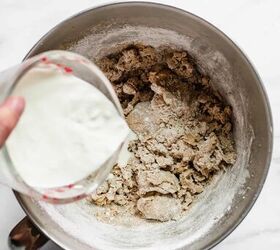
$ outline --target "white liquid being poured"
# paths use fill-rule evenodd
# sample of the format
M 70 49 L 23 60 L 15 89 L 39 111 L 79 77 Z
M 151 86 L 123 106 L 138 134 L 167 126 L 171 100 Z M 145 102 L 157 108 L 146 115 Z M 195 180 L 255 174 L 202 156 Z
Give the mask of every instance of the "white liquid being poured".
M 54 69 L 40 69 L 36 68 L 29 71 L 20 81 L 12 94 L 25 97 L 26 103 L 26 108 L 19 122 L 6 143 L 11 159 L 17 171 L 26 183 L 34 187 L 55 187 L 70 184 L 82 179 L 100 167 L 118 148 L 128 135 L 129 129 L 125 121 L 119 114 L 111 102 L 95 87 L 71 74 L 66 74 Z

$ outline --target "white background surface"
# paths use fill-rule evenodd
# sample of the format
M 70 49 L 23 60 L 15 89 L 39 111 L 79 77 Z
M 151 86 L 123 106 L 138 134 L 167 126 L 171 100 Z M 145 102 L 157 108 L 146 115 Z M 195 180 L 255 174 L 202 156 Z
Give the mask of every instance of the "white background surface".
M 256 67 L 263 81 L 270 99 L 274 121 L 274 153 L 268 177 L 263 190 L 257 202 L 247 217 L 231 235 L 215 248 L 231 250 L 250 249 L 258 250 L 267 249 L 280 249 L 280 119 L 280 68 L 280 0 L 237 0 L 233 1 L 215 0 L 178 0 L 169 1 L 157 1 L 185 9 L 198 15 L 209 21 L 227 34 L 245 51 Z M 110 2 L 102 0 L 21 0 L 0 0 L 0 71 L 21 61 L 25 55 L 38 39 L 57 23 L 83 9 Z M 25 215 L 17 203 L 12 193 L 8 188 L 0 186 L 0 248 L 4 250 L 8 248 L 6 241 L 9 232 L 16 223 Z M 44 249 L 60 249 L 50 242 Z

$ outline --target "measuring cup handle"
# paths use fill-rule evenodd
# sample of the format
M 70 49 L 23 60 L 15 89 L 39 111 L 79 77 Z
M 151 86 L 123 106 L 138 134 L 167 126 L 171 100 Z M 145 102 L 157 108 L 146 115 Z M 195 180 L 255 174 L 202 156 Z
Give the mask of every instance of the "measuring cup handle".
M 12 230 L 9 235 L 9 243 L 10 249 L 14 250 L 19 249 L 32 250 L 36 250 L 43 246 L 48 240 L 48 238 L 36 227 L 34 225 L 30 220 L 28 217 L 26 217 L 18 223 Z

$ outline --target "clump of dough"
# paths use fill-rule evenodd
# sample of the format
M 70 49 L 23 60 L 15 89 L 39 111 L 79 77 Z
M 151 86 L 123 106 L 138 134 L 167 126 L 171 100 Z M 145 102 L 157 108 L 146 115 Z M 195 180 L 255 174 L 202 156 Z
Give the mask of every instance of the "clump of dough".
M 124 110 L 129 127 L 137 134 L 138 138 L 130 143 L 129 149 L 133 154 L 126 166 L 115 166 L 106 182 L 91 196 L 90 202 L 114 212 L 114 217 L 118 214 L 124 217 L 128 214 L 151 220 L 162 221 L 176 220 L 186 212 L 196 196 L 200 194 L 209 183 L 214 175 L 235 163 L 236 155 L 232 134 L 231 107 L 225 104 L 221 97 L 212 90 L 209 77 L 200 73 L 194 60 L 187 51 L 176 50 L 169 48 L 156 48 L 139 44 L 131 44 L 121 49 L 118 53 L 108 55 L 97 62 L 112 83 Z M 103 216 L 111 216 L 113 213 L 104 213 Z
M 164 221 L 175 220 L 180 217 L 181 210 L 181 204 L 179 200 L 172 198 L 164 196 L 159 196 L 155 195 L 157 196 L 144 197 L 140 198 L 137 202 L 137 207 L 139 211 L 143 214 L 144 218 L 149 219 L 157 220 L 160 221 Z

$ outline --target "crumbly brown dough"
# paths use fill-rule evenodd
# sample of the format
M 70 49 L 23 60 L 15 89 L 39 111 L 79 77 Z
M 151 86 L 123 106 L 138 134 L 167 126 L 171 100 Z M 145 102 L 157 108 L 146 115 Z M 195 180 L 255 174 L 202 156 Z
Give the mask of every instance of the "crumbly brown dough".
M 96 205 L 106 207 L 110 213 L 104 213 L 103 216 L 117 215 L 121 211 L 126 211 L 120 215 L 131 214 L 146 219 L 161 221 L 176 220 L 187 210 L 196 196 L 202 192 L 213 176 L 224 169 L 233 165 L 236 159 L 236 155 L 232 134 L 231 107 L 225 104 L 221 97 L 210 87 L 210 79 L 199 71 L 194 60 L 187 51 L 179 51 L 169 48 L 161 48 L 157 49 L 140 44 L 132 44 L 123 48 L 117 53 L 108 55 L 97 62 L 103 71 L 112 83 L 122 105 L 129 126 L 138 136 L 138 140 L 132 141 L 128 148 L 133 154 L 126 167 L 115 166 L 106 182 L 91 196 L 90 201 Z

